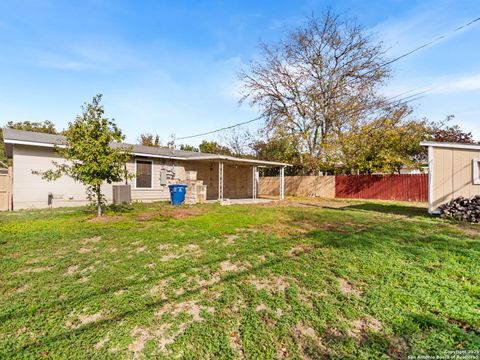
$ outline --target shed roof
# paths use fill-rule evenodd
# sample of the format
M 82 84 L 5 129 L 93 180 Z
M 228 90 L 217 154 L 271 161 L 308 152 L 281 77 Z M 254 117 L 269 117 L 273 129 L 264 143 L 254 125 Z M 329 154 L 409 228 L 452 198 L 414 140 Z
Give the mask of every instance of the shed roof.
M 136 156 L 141 156 L 159 158 L 175 159 L 180 160 L 203 161 L 207 160 L 216 161 L 226 161 L 263 166 L 291 166 L 285 163 L 240 158 L 224 155 L 203 153 L 171 149 L 166 147 L 153 147 L 133 144 L 119 143 L 112 143 L 111 147 L 123 147 L 128 146 L 132 148 L 132 153 Z M 66 140 L 65 136 L 5 128 L 3 130 L 4 143 L 8 146 L 10 144 L 17 144 L 44 147 L 62 146 Z M 6 148 L 7 153 L 10 151 Z
M 421 146 L 432 147 L 453 148 L 460 149 L 475 150 L 479 150 L 480 152 L 480 144 L 455 143 L 451 142 L 444 142 L 428 141 L 424 141 L 420 143 Z

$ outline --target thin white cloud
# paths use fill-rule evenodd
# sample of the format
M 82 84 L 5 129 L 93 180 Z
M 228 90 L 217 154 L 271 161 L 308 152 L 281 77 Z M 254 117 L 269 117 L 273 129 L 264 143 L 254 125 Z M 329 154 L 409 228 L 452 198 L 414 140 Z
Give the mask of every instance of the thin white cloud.
M 431 92 L 435 93 L 442 94 L 463 92 L 476 91 L 480 91 L 480 73 L 477 74 L 463 75 L 446 77 L 442 78 L 438 83 L 437 87 Z
M 132 46 L 110 39 L 97 39 L 82 39 L 64 46 L 60 46 L 55 50 L 44 49 L 36 51 L 31 51 L 32 56 L 35 63 L 40 66 L 56 69 L 69 70 L 97 70 L 108 71 L 120 69 L 128 67 L 135 67 L 142 66 L 143 62 L 139 58 L 139 52 Z

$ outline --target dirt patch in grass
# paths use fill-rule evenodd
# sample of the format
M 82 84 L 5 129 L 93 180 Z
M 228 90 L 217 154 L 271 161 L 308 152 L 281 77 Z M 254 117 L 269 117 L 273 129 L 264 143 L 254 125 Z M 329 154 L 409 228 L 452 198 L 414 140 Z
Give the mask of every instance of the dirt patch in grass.
M 229 245 L 234 243 L 239 237 L 239 235 L 233 234 L 229 234 L 231 235 L 226 235 L 225 238 L 225 244 Z
M 299 323 L 293 330 L 294 337 L 296 338 L 301 351 L 306 359 L 310 359 L 321 358 L 325 357 L 329 352 L 327 347 L 322 343 L 322 339 L 317 335 L 316 331 L 312 328 L 303 323 Z
M 390 343 L 390 345 L 388 351 L 388 355 L 393 359 L 402 360 L 407 359 L 410 352 L 410 349 L 407 343 L 404 338 L 400 337 L 394 337 Z
M 190 300 L 191 301 L 186 301 L 178 303 L 168 303 L 163 306 L 156 314 L 156 316 L 161 317 L 166 313 L 171 315 L 176 316 L 181 313 L 186 313 L 191 316 L 193 321 L 198 322 L 204 319 L 200 316 L 202 308 L 210 312 L 214 312 L 214 309 L 198 305 L 196 301 Z
M 172 260 L 181 258 L 183 256 L 176 254 L 169 254 L 161 257 L 160 260 L 162 262 L 166 262 Z
M 240 359 L 244 359 L 245 357 L 244 351 L 242 346 L 241 339 L 239 331 L 234 331 L 230 333 L 229 339 L 229 343 L 232 348 L 235 349 L 238 354 Z
M 306 220 L 298 222 L 292 222 L 289 220 L 285 220 L 285 222 L 280 222 L 282 221 L 261 226 L 262 227 L 257 228 L 258 231 L 266 235 L 272 235 L 283 238 L 293 236 L 304 236 L 314 231 L 341 231 L 338 225 L 331 224 L 327 223 L 318 223 Z M 252 232 L 254 229 L 251 229 Z
M 164 251 L 169 250 L 177 246 L 176 244 L 172 244 L 169 243 L 165 244 L 161 244 L 157 246 L 157 249 L 160 251 Z
M 101 237 L 100 236 L 96 236 L 94 237 L 86 238 L 80 241 L 81 244 L 85 245 L 99 242 L 101 239 Z
M 69 266 L 65 273 L 64 274 L 64 275 L 69 276 L 73 275 L 78 269 L 80 267 L 77 265 L 71 265 L 73 266 Z
M 148 221 L 157 218 L 167 218 L 180 219 L 184 219 L 199 215 L 203 213 L 202 209 L 196 208 L 185 208 L 181 207 L 179 208 L 174 208 L 170 210 L 159 211 L 153 212 L 145 212 L 137 214 L 136 219 L 139 221 Z
M 286 288 L 289 288 L 290 284 L 285 277 L 280 276 L 280 277 L 263 278 L 259 279 L 254 277 L 248 281 L 251 284 L 259 291 L 264 289 L 268 291 L 273 294 L 280 292 L 281 293 L 285 292 Z
M 147 247 L 145 246 L 141 246 L 143 247 L 139 247 L 135 249 L 136 254 L 137 253 L 141 253 L 146 251 L 147 249 Z
M 97 313 L 93 314 L 82 314 L 74 315 L 75 319 L 74 320 L 70 320 L 65 323 L 68 328 L 77 329 L 85 325 L 96 322 L 102 319 L 104 315 L 100 312 Z
M 358 297 L 361 297 L 363 293 L 362 291 L 355 288 L 346 280 L 342 278 L 337 278 L 339 285 L 342 294 L 347 296 L 354 295 Z
M 170 280 L 168 279 L 163 279 L 156 285 L 149 289 L 149 294 L 153 296 L 156 296 L 161 295 L 162 300 L 163 299 L 166 299 L 165 291 L 168 284 Z
M 110 338 L 108 337 L 110 336 L 106 336 L 106 337 L 102 339 L 94 345 L 94 348 L 97 350 L 99 350 L 103 348 L 108 342 Z
M 120 296 L 124 294 L 125 292 L 125 290 L 124 289 L 120 289 L 120 290 L 114 292 L 113 295 L 116 296 Z
M 241 268 L 238 265 L 227 260 L 228 261 L 224 261 L 220 264 L 221 270 L 222 272 L 237 271 Z
M 210 275 L 208 279 L 197 279 L 197 283 L 200 288 L 205 288 L 211 286 L 220 282 L 221 280 L 221 278 L 220 273 L 216 272 Z
M 174 330 L 171 323 L 162 323 L 159 327 L 150 329 L 135 327 L 132 330 L 131 335 L 134 339 L 132 343 L 128 345 L 128 350 L 132 352 L 135 359 L 140 358 L 143 350 L 147 341 L 152 340 L 157 341 L 160 352 L 166 352 L 166 346 L 174 343 L 175 339 L 185 331 L 190 323 L 202 321 L 204 320 L 200 312 L 204 310 L 210 313 L 215 312 L 214 308 L 198 305 L 196 301 L 192 300 L 178 303 L 167 303 L 155 314 L 158 318 L 162 318 L 165 313 L 175 318 L 182 313 L 190 314 L 191 320 L 181 323 Z
M 255 311 L 258 312 L 264 311 L 267 310 L 267 306 L 264 304 L 260 304 L 256 306 Z
M 129 349 L 132 353 L 133 351 L 133 357 L 136 359 L 140 357 L 141 353 L 143 350 L 147 341 L 151 339 L 152 336 L 150 332 L 142 328 L 134 327 L 131 332 L 131 336 L 135 338 L 135 339 L 132 343 L 128 345 L 128 351 Z
M 25 284 L 19 287 L 14 290 L 15 293 L 22 293 L 26 291 L 31 287 L 29 286 L 31 285 Z
M 316 247 L 312 244 L 298 244 L 293 247 L 288 251 L 287 256 L 291 257 L 295 257 L 300 255 L 315 248 Z
M 111 216 L 104 215 L 100 217 L 96 217 L 88 219 L 87 222 L 96 223 L 104 223 L 117 222 L 125 220 L 125 217 L 117 215 Z
M 89 248 L 83 247 L 79 249 L 78 252 L 78 253 L 83 254 L 90 252 L 94 249 L 93 248 Z
M 181 250 L 187 258 L 188 257 L 199 257 L 203 255 L 203 252 L 200 247 L 196 244 L 190 244 L 183 246 Z
M 379 332 L 383 330 L 383 327 L 380 321 L 374 318 L 368 319 L 357 319 L 352 322 L 352 328 L 348 332 L 348 336 L 354 339 L 360 343 L 364 343 L 368 338 L 368 333 L 373 331 L 374 332 Z

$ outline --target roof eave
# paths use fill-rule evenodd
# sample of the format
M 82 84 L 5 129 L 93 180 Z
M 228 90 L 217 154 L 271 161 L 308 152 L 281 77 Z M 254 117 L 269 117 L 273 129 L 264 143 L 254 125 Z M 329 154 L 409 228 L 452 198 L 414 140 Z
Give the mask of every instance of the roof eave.
M 480 144 L 475 144 L 455 143 L 442 142 L 428 141 L 424 141 L 420 143 L 421 146 L 430 147 L 452 148 L 456 149 L 460 149 L 479 150 L 480 152 Z
M 255 164 L 263 166 L 282 166 L 286 167 L 293 166 L 290 164 L 250 159 L 246 159 L 238 158 L 227 156 L 196 156 L 190 157 L 161 155 L 157 154 L 151 154 L 139 152 L 132 151 L 132 154 L 136 156 L 156 158 L 167 159 L 171 159 L 183 161 L 198 161 L 202 160 L 221 161 L 221 160 L 241 163 L 246 163 Z M 57 147 L 62 147 L 62 144 L 58 144 L 38 142 L 10 139 L 6 138 L 4 141 L 5 144 L 11 145 L 15 144 L 22 145 L 44 147 L 52 148 Z

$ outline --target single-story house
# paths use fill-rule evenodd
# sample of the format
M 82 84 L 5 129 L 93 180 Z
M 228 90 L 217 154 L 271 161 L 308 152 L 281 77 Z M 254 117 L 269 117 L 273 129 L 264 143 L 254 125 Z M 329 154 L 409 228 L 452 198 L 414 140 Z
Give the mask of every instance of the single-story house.
M 194 173 L 196 178 L 206 190 L 206 199 L 233 199 L 256 198 L 258 191 L 258 167 L 276 167 L 280 169 L 280 180 L 279 197 L 283 200 L 284 178 L 284 169 L 288 164 L 266 161 L 238 158 L 230 156 L 175 150 L 170 148 L 132 145 L 132 157 L 126 165 L 128 170 L 135 175 L 135 179 L 125 180 L 131 187 L 131 201 L 153 201 L 170 200 L 168 184 L 183 183 L 189 180 L 189 174 Z M 66 176 L 54 181 L 48 182 L 31 171 L 45 171 L 53 168 L 52 161 L 60 162 L 65 161 L 55 152 L 55 147 L 64 144 L 65 140 L 63 136 L 18 130 L 4 128 L 3 132 L 6 156 L 13 159 L 12 180 L 12 201 L 13 209 L 77 206 L 88 203 L 83 185 Z M 111 202 L 113 197 L 112 184 L 106 184 L 102 187 L 108 201 Z
M 469 198 L 480 194 L 480 144 L 444 143 L 427 141 L 420 144 L 428 148 L 429 188 L 429 212 L 434 214 L 439 212 L 439 207 L 443 204 L 460 196 Z

